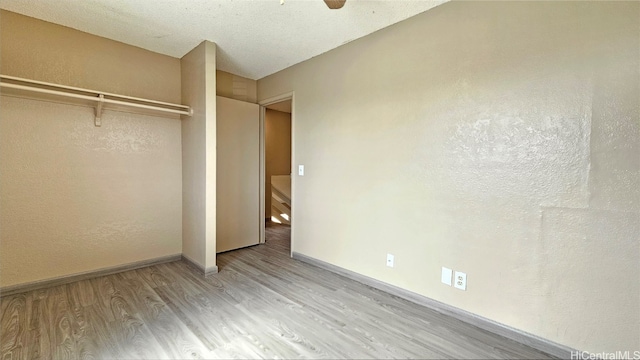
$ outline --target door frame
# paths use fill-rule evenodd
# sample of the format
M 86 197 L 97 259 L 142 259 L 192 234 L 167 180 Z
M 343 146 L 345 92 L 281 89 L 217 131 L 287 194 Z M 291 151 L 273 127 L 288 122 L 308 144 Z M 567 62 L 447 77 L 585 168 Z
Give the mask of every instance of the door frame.
M 290 166 L 291 180 L 291 217 L 290 221 L 291 233 L 291 253 L 293 253 L 294 246 L 294 223 L 297 216 L 295 203 L 296 185 L 296 178 L 294 170 L 296 161 L 295 160 L 295 91 L 286 93 L 257 102 L 260 106 L 260 162 L 260 171 L 259 175 L 260 181 L 260 189 L 259 193 L 260 199 L 261 216 L 260 223 L 260 243 L 265 243 L 265 214 L 266 216 L 265 201 L 266 190 L 265 187 L 266 174 L 265 153 L 266 150 L 265 145 L 266 141 L 265 134 L 265 116 L 266 106 L 284 101 L 291 100 L 292 104 L 291 115 L 291 162 Z

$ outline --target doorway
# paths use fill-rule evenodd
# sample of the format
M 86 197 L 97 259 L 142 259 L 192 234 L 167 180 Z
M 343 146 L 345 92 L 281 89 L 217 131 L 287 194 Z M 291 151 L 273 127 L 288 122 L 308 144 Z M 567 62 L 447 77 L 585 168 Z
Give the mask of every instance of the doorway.
M 293 200 L 293 191 L 295 179 L 293 177 L 293 94 L 287 94 L 280 97 L 270 99 L 261 103 L 261 162 L 260 166 L 261 180 L 260 202 L 262 211 L 261 223 L 261 243 L 268 241 L 276 241 L 281 244 L 286 241 L 290 245 L 292 241 L 292 225 L 294 221 Z

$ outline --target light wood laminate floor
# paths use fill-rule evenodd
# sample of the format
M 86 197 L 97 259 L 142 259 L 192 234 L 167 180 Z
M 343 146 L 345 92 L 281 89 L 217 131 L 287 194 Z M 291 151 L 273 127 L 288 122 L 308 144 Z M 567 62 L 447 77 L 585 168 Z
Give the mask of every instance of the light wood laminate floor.
M 135 358 L 158 359 L 209 358 L 515 358 L 540 359 L 550 356 L 523 345 L 332 273 L 289 258 L 288 227 L 273 226 L 268 229 L 268 243 L 218 255 L 220 273 L 205 278 L 185 262 L 179 261 L 1 298 L 1 359 L 70 359 Z

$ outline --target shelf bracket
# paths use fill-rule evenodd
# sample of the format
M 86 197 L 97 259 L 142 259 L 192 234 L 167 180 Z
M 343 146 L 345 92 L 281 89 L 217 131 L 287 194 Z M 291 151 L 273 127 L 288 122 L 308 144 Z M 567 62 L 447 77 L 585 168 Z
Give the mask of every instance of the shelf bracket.
M 101 117 L 103 109 L 104 101 L 104 96 L 103 94 L 99 94 L 99 101 L 96 108 L 95 121 L 95 125 L 96 127 L 100 127 L 101 125 Z

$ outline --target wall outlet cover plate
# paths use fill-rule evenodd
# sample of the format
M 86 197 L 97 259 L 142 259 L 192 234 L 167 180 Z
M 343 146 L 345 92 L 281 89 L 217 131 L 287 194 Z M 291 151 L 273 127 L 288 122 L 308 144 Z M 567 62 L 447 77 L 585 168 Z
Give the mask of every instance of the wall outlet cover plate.
M 466 287 L 467 277 L 466 273 L 456 271 L 455 273 L 454 280 L 454 287 L 459 289 L 462 290 L 466 290 Z
M 386 266 L 394 268 L 394 255 L 390 254 L 387 254 Z
M 442 267 L 441 280 L 441 282 L 449 286 L 453 285 L 452 284 L 452 277 L 453 273 L 452 269 L 446 268 L 447 267 Z

